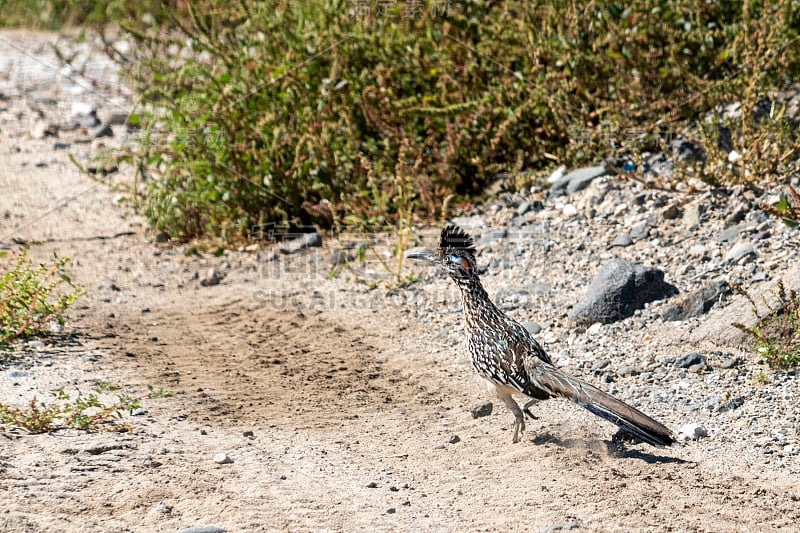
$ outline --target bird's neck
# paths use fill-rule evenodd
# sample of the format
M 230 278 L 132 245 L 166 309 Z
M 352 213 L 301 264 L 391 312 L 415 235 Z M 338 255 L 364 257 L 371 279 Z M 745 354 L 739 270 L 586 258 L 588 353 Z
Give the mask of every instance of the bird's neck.
M 505 317 L 502 312 L 490 299 L 479 279 L 475 277 L 468 280 L 455 280 L 460 290 L 463 306 L 464 315 L 466 320 L 468 330 L 481 330 L 488 322 L 495 322 L 499 319 Z

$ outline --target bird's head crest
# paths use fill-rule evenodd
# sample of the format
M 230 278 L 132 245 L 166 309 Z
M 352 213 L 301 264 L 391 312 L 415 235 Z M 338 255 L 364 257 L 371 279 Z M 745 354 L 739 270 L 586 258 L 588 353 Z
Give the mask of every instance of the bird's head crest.
M 439 252 L 440 256 L 444 256 L 455 253 L 460 255 L 467 254 L 474 258 L 476 251 L 472 237 L 458 226 L 453 224 L 449 224 L 442 229 L 439 244 Z

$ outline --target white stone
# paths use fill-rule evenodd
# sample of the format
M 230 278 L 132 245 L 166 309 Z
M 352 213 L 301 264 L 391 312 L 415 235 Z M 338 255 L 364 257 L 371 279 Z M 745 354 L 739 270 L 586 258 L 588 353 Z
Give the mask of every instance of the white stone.
M 586 330 L 586 334 L 589 335 L 596 335 L 600 333 L 602 329 L 603 325 L 603 324 L 599 322 L 595 322 Z
M 570 218 L 576 215 L 578 211 L 576 207 L 572 204 L 566 204 L 562 210 L 562 214 L 566 217 Z
M 708 430 L 702 423 L 697 422 L 683 425 L 678 431 L 678 434 L 685 440 L 698 440 L 709 435 Z
M 81 116 L 86 116 L 90 115 L 95 111 L 95 107 L 91 104 L 87 102 L 77 101 L 72 103 L 71 110 L 71 115 L 76 117 Z
M 234 462 L 232 458 L 229 457 L 226 453 L 222 452 L 214 455 L 212 460 L 216 463 L 219 464 L 230 464 Z

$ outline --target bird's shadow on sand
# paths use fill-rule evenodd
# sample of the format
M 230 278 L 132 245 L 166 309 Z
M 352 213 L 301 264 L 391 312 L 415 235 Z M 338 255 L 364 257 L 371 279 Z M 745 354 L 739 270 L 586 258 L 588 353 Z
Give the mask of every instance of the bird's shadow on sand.
M 567 449 L 584 449 L 603 454 L 616 458 L 640 460 L 652 464 L 689 464 L 693 462 L 676 457 L 660 454 L 661 449 L 649 446 L 647 451 L 629 448 L 623 442 L 593 439 L 562 439 L 549 433 L 543 433 L 532 439 L 532 443 L 538 446 L 550 444 Z

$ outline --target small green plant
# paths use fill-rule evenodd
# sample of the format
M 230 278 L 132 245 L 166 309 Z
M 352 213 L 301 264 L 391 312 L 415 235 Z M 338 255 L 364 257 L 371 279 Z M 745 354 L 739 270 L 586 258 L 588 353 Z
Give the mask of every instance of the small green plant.
M 766 374 L 763 370 L 764 369 L 760 369 L 754 378 L 754 382 L 758 385 L 765 385 L 769 383 L 770 381 L 769 377 Z
M 0 268 L 0 346 L 6 345 L 15 338 L 43 333 L 50 321 L 56 321 L 63 326 L 64 320 L 63 314 L 84 292 L 83 288 L 74 285 L 68 275 L 66 269 L 69 259 L 54 256 L 53 263 L 49 265 L 42 263 L 35 267 L 27 257 L 28 250 L 26 246 L 18 252 L 15 259 L 12 254 Z M 61 285 L 66 285 L 69 289 L 65 291 L 57 290 Z
M 796 228 L 800 223 L 800 193 L 792 186 L 788 184 L 788 195 L 781 195 L 779 202 L 775 205 L 770 205 L 762 202 L 759 207 L 771 215 L 781 218 L 785 225 L 791 228 Z
M 137 397 L 118 392 L 120 387 L 111 383 L 97 382 L 89 394 L 84 395 L 79 391 L 74 396 L 61 389 L 55 394 L 55 398 L 48 403 L 39 402 L 35 396 L 24 409 L 0 403 L 0 423 L 21 427 L 32 433 L 46 433 L 67 428 L 89 431 L 98 431 L 102 430 L 117 431 L 127 430 L 128 426 L 111 422 L 114 417 L 119 417 L 121 412 L 134 410 L 141 407 L 141 400 L 145 398 L 169 398 L 173 394 L 161 388 L 156 389 L 148 385 L 149 394 Z M 106 403 L 102 396 L 108 393 L 118 393 L 116 402 Z
M 767 310 L 766 314 L 759 312 L 753 297 L 744 289 L 737 285 L 733 285 L 734 290 L 748 299 L 752 306 L 752 310 L 757 322 L 752 326 L 746 326 L 740 323 L 734 323 L 733 326 L 743 331 L 752 337 L 756 343 L 756 349 L 763 360 L 775 368 L 790 368 L 800 364 L 800 298 L 795 290 L 786 290 L 782 280 L 778 280 L 777 289 L 771 293 L 773 297 L 771 302 L 762 296 L 762 302 Z

